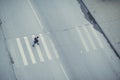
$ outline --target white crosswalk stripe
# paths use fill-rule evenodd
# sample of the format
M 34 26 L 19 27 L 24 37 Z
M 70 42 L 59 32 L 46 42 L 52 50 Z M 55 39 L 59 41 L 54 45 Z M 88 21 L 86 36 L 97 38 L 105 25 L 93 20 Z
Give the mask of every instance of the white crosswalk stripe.
M 25 55 L 23 48 L 21 44 L 21 42 L 19 38 L 16 38 L 17 44 L 22 58 L 24 65 L 28 65 L 28 62 Z
M 90 41 L 91 44 L 93 49 L 96 49 L 96 47 L 93 41 L 95 40 L 92 40 L 92 39 L 89 32 L 88 31 L 87 27 L 82 27 L 84 30 L 87 36 L 89 41 Z
M 37 62 L 36 61 L 31 48 L 30 43 L 27 37 L 24 37 L 25 42 L 28 50 L 29 52 L 29 54 L 31 58 L 33 64 Z
M 81 33 L 78 27 L 76 27 L 76 30 L 78 33 L 83 45 L 84 46 L 86 51 L 87 51 L 88 53 L 89 49 L 87 45 L 84 38 Z
M 36 46 L 36 49 L 41 62 L 44 62 L 44 59 L 41 51 L 39 46 Z
M 37 52 L 41 62 L 44 62 L 44 59 L 41 51 L 39 46 L 34 47 L 36 48 Z M 36 35 L 32 35 L 33 40 L 35 36 Z
M 50 39 L 49 38 L 50 43 L 55 54 L 56 58 L 59 58 L 59 56 L 54 44 L 52 40 Z
M 40 35 L 40 38 L 43 44 L 44 48 L 46 52 L 46 54 L 49 60 L 52 60 L 52 58 L 49 50 L 45 40 L 42 34 L 38 34 Z
M 84 47 L 87 52 L 90 51 L 90 47 L 87 46 L 92 46 L 92 49 L 96 50 L 97 48 L 96 44 L 94 42 L 94 38 L 93 40 L 94 37 L 97 43 L 98 41 L 98 45 L 102 48 L 104 48 L 104 46 L 101 39 L 96 30 L 95 31 L 92 25 L 88 27 L 80 27 L 82 28 L 76 27 L 76 31 L 77 31 L 81 41 Z M 90 45 L 89 43 L 88 45 L 84 37 L 83 38 L 83 33 L 79 30 L 82 29 L 84 30 L 82 31 L 84 31 L 86 36 L 87 36 L 89 42 L 90 40 Z M 87 30 L 89 29 L 92 33 L 94 34 L 90 34 L 91 33 Z M 93 39 L 92 36 L 92 35 L 93 35 Z
M 97 40 L 101 48 L 104 48 L 104 46 L 101 40 L 100 41 L 100 37 L 96 34 L 98 33 L 94 30 L 93 26 L 90 26 L 90 28 Z

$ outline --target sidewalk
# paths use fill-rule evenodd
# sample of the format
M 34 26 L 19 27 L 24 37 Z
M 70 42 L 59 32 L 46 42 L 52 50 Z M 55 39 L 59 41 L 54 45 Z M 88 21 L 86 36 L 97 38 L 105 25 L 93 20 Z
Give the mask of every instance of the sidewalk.
M 16 80 L 14 74 L 11 62 L 10 61 L 8 53 L 5 47 L 5 43 L 3 35 L 1 28 L 1 24 L 0 27 L 0 46 L 1 44 L 0 49 L 0 80 Z
M 120 57 L 120 10 L 119 3 L 120 5 L 120 0 L 82 0 L 85 5 L 90 12 L 91 14 L 94 18 L 103 31 L 104 33 L 105 34 L 112 45 L 117 52 Z

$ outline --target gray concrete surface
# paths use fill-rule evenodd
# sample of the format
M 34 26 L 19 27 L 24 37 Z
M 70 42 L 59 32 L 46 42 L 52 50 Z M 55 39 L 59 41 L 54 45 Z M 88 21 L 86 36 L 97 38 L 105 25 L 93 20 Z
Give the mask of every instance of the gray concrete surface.
M 93 26 L 90 22 L 86 20 L 78 2 L 73 0 L 51 0 L 53 1 L 47 0 L 10 0 L 12 1 L 6 0 L 0 0 L 0 17 L 3 23 L 3 30 L 5 33 L 6 42 L 8 50 L 14 62 L 13 67 L 16 77 L 19 80 L 54 80 L 119 80 L 120 78 L 120 65 L 119 60 L 111 48 L 102 34 L 98 31 Z M 32 47 L 34 34 L 39 36 L 39 40 L 40 46 L 36 45 L 35 47 Z
M 2 27 L 2 23 L 0 26 L 0 80 L 16 80 L 16 76 L 15 76 L 13 68 L 11 62 L 9 54 L 6 47 L 4 35 L 2 29 L 3 25 Z

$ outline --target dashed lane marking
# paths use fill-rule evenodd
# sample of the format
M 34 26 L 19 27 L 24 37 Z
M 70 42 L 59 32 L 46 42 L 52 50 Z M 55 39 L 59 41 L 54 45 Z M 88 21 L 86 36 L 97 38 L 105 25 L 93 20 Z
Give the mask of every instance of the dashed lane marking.
M 43 26 L 37 14 L 30 1 L 31 0 L 27 0 L 29 5 L 33 12 L 38 22 L 42 29 L 43 29 Z
M 60 66 L 67 80 L 69 80 L 68 76 L 62 64 L 60 62 Z

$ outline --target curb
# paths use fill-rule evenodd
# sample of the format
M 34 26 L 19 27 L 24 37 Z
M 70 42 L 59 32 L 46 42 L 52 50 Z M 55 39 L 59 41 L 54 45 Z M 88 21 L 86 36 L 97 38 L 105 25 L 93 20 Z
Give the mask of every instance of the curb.
M 103 35 L 109 44 L 112 49 L 115 53 L 118 58 L 120 59 L 120 56 L 117 51 L 112 44 L 109 39 L 104 32 L 100 26 L 91 13 L 83 1 L 84 0 L 76 0 L 79 2 L 80 6 L 83 6 L 85 9 L 86 7 L 86 9 L 88 13 L 87 14 L 90 18 L 90 19 L 94 24 L 98 24 L 97 25 L 100 30 L 100 31 Z M 81 5 L 81 4 L 82 4 L 83 5 Z M 85 16 L 86 16 L 86 15 L 85 14 Z

